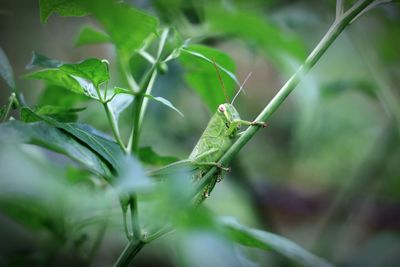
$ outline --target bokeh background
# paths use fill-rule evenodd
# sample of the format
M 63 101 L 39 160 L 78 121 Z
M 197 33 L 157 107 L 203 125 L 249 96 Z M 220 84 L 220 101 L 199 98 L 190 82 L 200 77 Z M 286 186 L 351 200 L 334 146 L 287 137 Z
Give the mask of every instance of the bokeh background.
M 217 187 L 205 205 L 218 215 L 235 217 L 244 224 L 283 235 L 311 251 L 340 266 L 399 266 L 400 262 L 400 59 L 400 5 L 393 3 L 369 11 L 345 30 L 301 83 L 272 117 L 267 128 L 259 131 L 234 160 L 231 171 Z M 221 35 L 207 32 L 205 10 L 211 1 L 143 1 L 125 1 L 156 16 L 166 25 L 173 25 L 186 37 L 202 37 L 202 43 L 222 50 L 234 59 L 240 81 L 251 71 L 252 77 L 245 86 L 246 93 L 239 96 L 235 105 L 244 119 L 253 119 L 277 92 L 298 66 L 301 58 L 312 50 L 333 22 L 335 14 L 335 1 L 218 1 L 225 9 L 236 9 L 254 15 L 254 20 L 235 21 L 231 28 L 238 29 L 236 34 Z M 29 63 L 33 50 L 59 60 L 74 62 L 90 57 L 106 59 L 110 62 L 112 83 L 117 85 L 122 83 L 112 46 L 107 44 L 75 47 L 74 42 L 81 27 L 88 24 L 96 26 L 96 22 L 87 17 L 65 18 L 53 15 L 46 25 L 40 24 L 38 1 L 0 0 L 0 45 L 8 56 L 17 78 L 28 72 L 25 66 Z M 185 82 L 183 66 L 174 61 L 169 66 L 169 71 L 157 80 L 153 93 L 167 98 L 186 115 L 184 119 L 156 104 L 150 105 L 143 130 L 142 143 L 151 146 L 161 154 L 184 158 L 189 154 L 212 114 L 199 97 Z M 32 266 L 43 252 L 62 245 L 41 227 L 31 227 L 22 223 L 30 214 L 10 214 L 10 203 L 3 202 L 0 220 L 0 265 L 5 266 Z M 66 170 L 73 172 L 70 161 L 63 157 L 29 145 L 20 151 L 12 148 L 3 148 L 0 175 L 14 175 L 17 182 L 24 179 L 27 192 L 34 192 L 36 186 L 28 187 L 29 175 L 41 175 L 25 157 L 26 150 L 47 169 L 50 164 L 54 173 Z M 179 266 L 173 237 L 167 236 L 145 248 L 132 266 Z M 125 244 L 123 234 L 118 227 L 111 224 L 99 249 L 95 254 L 94 266 L 111 266 Z M 100 106 L 89 102 L 77 104 L 88 108 L 79 115 L 79 121 L 91 124 L 100 130 L 110 133 L 106 118 Z M 29 105 L 36 106 L 43 95 L 43 83 L 18 78 L 17 82 Z M 297 266 L 274 253 L 256 252 L 259 266 Z M 77 252 L 68 248 L 54 253 L 52 264 L 78 264 Z M 5 104 L 9 93 L 0 81 L 0 104 Z M 129 112 L 122 117 L 121 125 L 124 135 L 128 133 Z M 286 48 L 282 48 L 281 36 L 290 40 Z M 270 26 L 269 30 L 261 28 L 260 21 Z M 115 214 L 115 222 L 120 219 L 120 214 Z M 19 170 L 12 174 L 12 166 Z M 105 200 L 96 194 L 100 202 Z M 209 79 L 217 79 L 216 74 Z

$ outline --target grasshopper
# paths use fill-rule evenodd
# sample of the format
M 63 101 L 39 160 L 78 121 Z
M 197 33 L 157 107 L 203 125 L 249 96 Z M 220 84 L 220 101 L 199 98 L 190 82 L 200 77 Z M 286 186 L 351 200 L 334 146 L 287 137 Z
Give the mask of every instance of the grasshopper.
M 190 164 L 196 168 L 194 175 L 195 180 L 201 179 L 207 172 L 210 168 L 215 166 L 219 168 L 219 171 L 205 188 L 201 194 L 199 201 L 201 202 L 209 196 L 216 183 L 220 181 L 222 176 L 222 171 L 229 171 L 229 168 L 219 165 L 218 161 L 232 145 L 241 133 L 239 131 L 242 125 L 251 126 L 266 126 L 265 122 L 252 122 L 241 119 L 239 113 L 233 105 L 233 103 L 251 74 L 250 72 L 234 97 L 231 103 L 224 103 L 219 105 L 216 112 L 211 118 L 206 128 L 188 158 L 188 159 L 175 162 L 157 170 L 164 170 L 170 167 L 186 163 Z M 214 61 L 214 65 L 217 71 L 220 82 L 226 98 L 227 98 L 223 82 L 216 64 Z

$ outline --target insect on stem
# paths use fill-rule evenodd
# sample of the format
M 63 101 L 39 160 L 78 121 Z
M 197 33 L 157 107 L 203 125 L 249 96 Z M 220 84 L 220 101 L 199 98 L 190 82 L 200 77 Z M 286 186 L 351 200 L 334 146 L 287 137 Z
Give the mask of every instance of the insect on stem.
M 221 76 L 217 65 L 214 59 L 214 57 L 212 60 L 215 68 L 217 72 L 219 80 L 221 84 L 225 98 L 227 103 L 229 102 L 226 90 Z

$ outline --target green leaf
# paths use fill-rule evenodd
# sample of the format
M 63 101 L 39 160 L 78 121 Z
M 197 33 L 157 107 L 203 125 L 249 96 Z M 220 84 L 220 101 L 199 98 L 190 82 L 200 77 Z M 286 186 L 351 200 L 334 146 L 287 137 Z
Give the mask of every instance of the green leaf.
M 236 67 L 232 59 L 224 53 L 215 49 L 200 45 L 192 45 L 182 50 L 188 53 L 181 53 L 180 60 L 186 71 L 185 76 L 185 80 L 200 96 L 213 113 L 221 103 L 229 102 L 234 93 L 234 89 L 238 82 L 234 75 Z M 226 92 L 228 100 L 225 96 L 215 68 L 213 64 L 213 59 L 219 67 L 221 76 Z
M 36 230 L 48 230 L 53 234 L 52 239 L 56 238 L 61 243 L 65 242 L 66 238 L 74 240 L 78 233 L 77 225 L 90 218 L 93 222 L 93 214 L 97 214 L 100 216 L 105 216 L 104 212 L 107 209 L 112 198 L 108 197 L 102 190 L 94 190 L 85 186 L 71 185 L 71 183 L 65 175 L 65 169 L 54 163 L 53 158 L 43 157 L 39 157 L 20 145 L 3 143 L 0 147 L 0 188 L 0 209 L 2 214 L 10 217 L 22 225 L 31 229 Z M 96 218 L 95 222 L 100 223 L 101 219 Z
M 111 138 L 88 125 L 79 123 L 63 123 L 56 120 L 50 117 L 46 116 L 40 116 L 28 108 L 22 108 L 27 115 L 44 121 L 55 127 L 59 128 L 65 131 L 80 141 L 86 146 L 91 149 L 95 152 L 105 160 L 118 172 L 120 169 L 120 160 L 124 154 L 117 143 L 110 139 Z
M 143 147 L 139 149 L 138 156 L 140 160 L 141 161 L 147 164 L 160 166 L 169 164 L 178 161 L 179 159 L 175 157 L 169 156 L 161 156 L 155 152 L 152 148 L 147 146 L 148 147 Z
M 76 64 L 63 64 L 60 69 L 71 75 L 72 75 L 87 79 L 93 82 L 93 83 L 96 88 L 100 84 L 110 79 L 109 74 L 107 63 L 95 58 L 90 58 Z
M 284 31 L 276 25 L 266 19 L 262 14 L 246 11 L 242 9 L 232 10 L 233 9 L 228 10 L 220 5 L 207 5 L 205 10 L 206 20 L 209 24 L 211 31 L 219 33 L 223 35 L 233 35 L 251 42 L 255 44 L 268 54 L 269 57 L 277 63 L 285 63 L 287 55 L 302 61 L 306 58 L 306 51 L 301 41 L 289 32 Z
M 273 250 L 287 257 L 297 263 L 309 267 L 333 267 L 333 265 L 318 257 L 312 254 L 293 242 L 281 236 L 268 232 L 246 227 L 240 224 L 236 220 L 229 218 L 224 218 L 220 221 L 231 238 L 240 244 L 245 246 L 257 248 L 264 250 Z
M 82 6 L 81 1 L 82 0 L 39 0 L 41 22 L 45 24 L 47 21 L 50 15 L 55 12 L 59 14 L 61 16 L 83 16 L 87 14 L 87 13 L 86 9 Z
M 119 3 L 113 0 L 40 0 L 41 18 L 42 22 L 46 22 L 48 17 L 54 12 L 58 13 L 62 16 L 81 16 L 89 13 L 95 17 L 101 24 L 108 34 L 122 56 L 126 59 L 139 48 L 143 45 L 144 40 L 152 33 L 156 33 L 158 22 L 157 18 L 142 12 L 128 5 Z
M 75 64 L 65 63 L 61 61 L 51 59 L 37 53 L 33 53 L 33 56 L 31 62 L 27 67 L 39 66 L 49 68 L 24 75 L 24 78 L 43 80 L 53 85 L 65 88 L 78 94 L 85 95 L 95 100 L 99 100 L 98 94 L 96 88 L 102 83 L 109 80 L 109 75 L 107 63 L 95 58 L 90 58 Z
M 0 73 L 1 77 L 5 80 L 7 84 L 11 89 L 15 89 L 16 87 L 13 71 L 8 59 L 2 48 L 0 46 Z
M 194 56 L 204 60 L 214 65 L 214 61 L 215 63 L 215 64 L 219 70 L 225 72 L 239 87 L 240 85 L 240 83 L 237 78 L 235 74 L 229 71 L 225 68 L 213 60 L 215 60 L 215 57 L 209 58 L 200 53 L 194 50 L 199 50 L 200 45 L 193 45 L 189 48 L 182 47 L 182 49 L 181 50 Z M 210 49 L 209 47 L 205 47 L 203 48 Z
M 52 85 L 46 86 L 42 94 L 39 98 L 38 105 L 40 106 L 51 105 L 68 108 L 74 107 L 77 103 L 84 102 L 88 100 L 88 98 L 84 95 L 77 94 L 58 86 Z
M 113 117 L 114 117 L 115 121 L 118 121 L 120 115 L 132 102 L 134 98 L 132 95 L 128 94 L 118 94 L 108 103 L 107 104 L 112 113 Z
M 133 95 L 133 94 L 132 90 L 131 90 L 124 88 L 119 87 L 115 87 L 114 89 L 114 93 L 117 94 L 128 94 Z
M 69 90 L 75 93 L 88 96 L 90 98 L 98 100 L 97 93 L 95 89 L 92 84 L 87 82 L 82 79 L 79 79 L 79 77 L 74 77 L 63 71 L 58 69 L 47 69 L 28 74 L 23 76 L 24 78 L 31 79 L 43 80 L 49 83 Z
M 80 86 L 79 82 L 68 74 L 60 70 L 56 69 L 45 69 L 47 70 L 43 70 L 27 74 L 23 76 L 24 78 L 31 79 L 43 80 L 49 82 L 50 84 L 59 86 L 67 89 L 73 92 L 80 94 L 85 94 L 85 93 L 84 89 Z
M 89 26 L 84 26 L 80 31 L 78 36 L 75 42 L 75 46 L 77 47 L 90 44 L 106 43 L 111 41 L 110 37 L 106 34 L 95 29 Z
M 43 106 L 41 106 L 35 109 L 34 110 L 35 113 L 40 116 L 49 116 L 61 122 L 72 122 L 76 121 L 78 117 L 77 113 L 87 108 L 69 108 L 57 106 L 47 105 Z M 40 119 L 34 117 L 26 114 L 25 109 L 21 109 L 21 120 L 25 122 L 30 122 L 39 121 Z
M 61 67 L 64 63 L 64 62 L 58 60 L 52 59 L 49 58 L 34 51 L 32 54 L 31 62 L 27 65 L 28 70 L 29 69 L 32 68 L 36 66 L 46 68 L 57 68 Z
M 155 97 L 151 95 L 147 94 L 144 94 L 145 97 L 155 101 L 159 102 L 175 111 L 181 116 L 184 117 L 183 113 L 176 108 L 171 102 L 166 99 L 162 97 Z
M 145 94 L 144 97 L 145 97 L 163 104 L 164 105 L 175 111 L 180 115 L 183 117 L 184 117 L 183 113 L 179 110 L 168 100 L 162 97 L 156 97 L 149 94 Z M 111 102 L 112 103 L 116 101 L 114 101 L 118 96 L 118 95 L 122 94 L 128 95 L 132 95 L 133 93 L 132 91 L 124 88 L 119 87 L 115 87 L 114 89 L 114 93 L 117 94 Z M 114 103 L 112 106 L 116 107 L 120 106 Z M 129 105 L 130 102 L 125 104 Z M 125 108 L 125 105 L 122 106 Z M 132 100 L 134 99 L 132 98 L 131 98 Z
M 31 68 L 37 66 L 52 69 L 58 69 L 68 74 L 73 78 L 80 77 L 91 81 L 96 88 L 100 84 L 110 79 L 109 74 L 108 67 L 107 63 L 101 60 L 94 58 L 90 58 L 77 63 L 67 63 L 57 60 L 51 59 L 43 55 L 34 52 L 30 64 L 26 67 Z
M 0 125 L 0 141 L 10 143 L 25 143 L 37 145 L 65 155 L 69 157 L 84 166 L 89 170 L 96 174 L 107 178 L 111 177 L 111 172 L 105 163 L 93 152 L 90 149 L 83 145 L 70 135 L 44 122 L 26 123 L 18 121 L 9 121 Z
M 91 0 L 85 5 L 95 17 L 99 21 L 110 37 L 112 41 L 116 46 L 123 57 L 128 57 L 143 45 L 146 38 L 152 33 L 156 33 L 158 22 L 157 18 L 142 12 L 128 5 L 116 3 L 110 0 L 96 0 L 98 1 Z

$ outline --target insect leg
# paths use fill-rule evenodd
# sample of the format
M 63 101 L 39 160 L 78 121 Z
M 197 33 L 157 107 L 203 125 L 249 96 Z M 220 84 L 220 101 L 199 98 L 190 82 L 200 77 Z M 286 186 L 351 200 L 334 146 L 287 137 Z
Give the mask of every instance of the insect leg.
M 254 121 L 252 122 L 244 120 L 234 120 L 237 122 L 243 125 L 250 126 L 262 126 L 263 128 L 267 127 L 267 123 L 263 122 L 258 122 Z
M 200 166 L 213 166 L 217 167 L 222 170 L 226 171 L 230 171 L 230 168 L 229 167 L 225 167 L 219 163 L 215 162 L 202 162 L 192 161 L 193 165 Z

